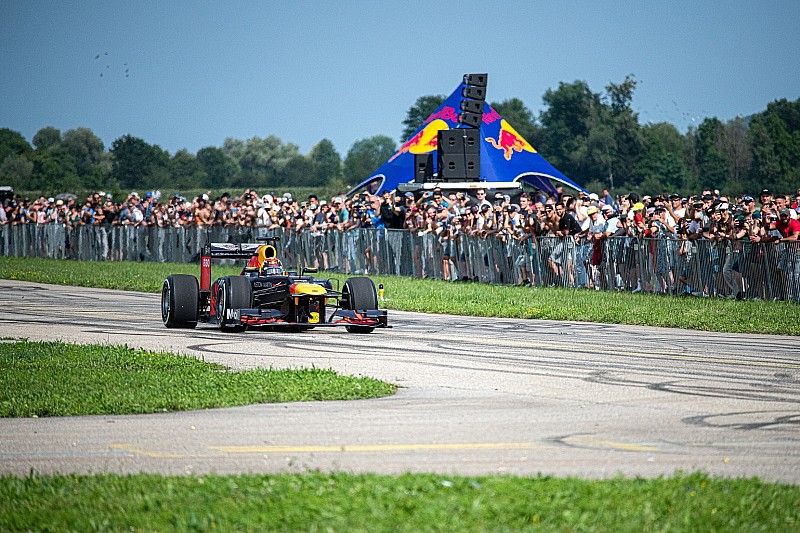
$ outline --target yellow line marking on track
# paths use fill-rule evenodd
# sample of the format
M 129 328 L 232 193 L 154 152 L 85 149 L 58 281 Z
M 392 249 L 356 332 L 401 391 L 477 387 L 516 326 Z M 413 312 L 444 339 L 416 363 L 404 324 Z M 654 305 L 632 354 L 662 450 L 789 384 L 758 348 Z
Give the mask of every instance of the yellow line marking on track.
M 452 450 L 456 451 L 465 450 L 503 450 L 530 449 L 537 446 L 532 443 L 452 443 L 430 444 L 415 443 L 405 444 L 356 444 L 334 445 L 317 445 L 235 446 L 209 446 L 210 449 L 227 453 L 251 454 L 256 453 L 342 453 L 353 452 L 357 453 L 380 452 L 397 452 L 435 450 Z
M 117 450 L 125 451 L 133 454 L 139 456 L 151 458 L 182 458 L 186 457 L 185 455 L 166 452 L 158 452 L 145 450 L 126 443 L 115 443 L 110 445 L 111 448 Z

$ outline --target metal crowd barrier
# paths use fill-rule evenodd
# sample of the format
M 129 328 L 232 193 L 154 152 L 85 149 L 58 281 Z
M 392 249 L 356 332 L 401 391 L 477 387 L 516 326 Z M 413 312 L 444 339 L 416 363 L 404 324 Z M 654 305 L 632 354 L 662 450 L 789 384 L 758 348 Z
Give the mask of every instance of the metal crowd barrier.
M 683 241 L 670 238 L 648 239 L 628 237 L 609 238 L 595 245 L 588 241 L 547 237 L 522 240 L 462 236 L 453 240 L 441 239 L 432 233 L 418 234 L 404 230 L 358 229 L 346 232 L 332 231 L 324 233 L 263 230 L 249 227 L 169 228 L 119 226 L 81 226 L 70 229 L 57 225 L 31 225 L 0 226 L 0 255 L 7 256 L 87 260 L 123 260 L 169 262 L 197 262 L 202 245 L 210 238 L 213 242 L 255 242 L 257 237 L 278 236 L 282 241 L 281 251 L 285 265 L 304 266 L 355 274 L 383 274 L 507 284 L 528 284 L 532 286 L 553 286 L 716 297 L 800 301 L 800 242 L 762 243 L 697 240 Z

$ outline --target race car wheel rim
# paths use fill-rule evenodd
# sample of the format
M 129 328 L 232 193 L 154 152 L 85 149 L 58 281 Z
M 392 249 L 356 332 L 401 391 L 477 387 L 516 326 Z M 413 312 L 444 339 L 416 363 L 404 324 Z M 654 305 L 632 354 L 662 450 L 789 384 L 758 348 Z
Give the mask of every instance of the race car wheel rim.
M 162 291 L 161 305 L 162 313 L 162 320 L 165 324 L 169 321 L 171 307 L 170 300 L 170 287 L 168 282 L 165 282 Z
M 217 314 L 219 321 L 220 328 L 222 327 L 224 318 L 225 308 L 226 307 L 225 302 L 225 291 L 222 286 L 218 292 L 217 303 Z

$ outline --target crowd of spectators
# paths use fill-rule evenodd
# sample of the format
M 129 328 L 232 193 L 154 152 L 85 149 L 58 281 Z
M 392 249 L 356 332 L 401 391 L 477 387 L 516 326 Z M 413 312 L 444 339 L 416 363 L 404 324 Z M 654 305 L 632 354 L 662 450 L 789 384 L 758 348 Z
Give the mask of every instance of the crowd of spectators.
M 668 194 L 639 196 L 635 194 L 613 196 L 608 190 L 596 193 L 564 194 L 559 188 L 554 195 L 538 191 L 511 195 L 479 189 L 463 192 L 434 189 L 419 193 L 385 193 L 379 196 L 365 192 L 323 200 L 312 194 L 304 199 L 293 198 L 291 194 L 261 194 L 250 188 L 238 197 L 225 193 L 214 199 L 205 194 L 189 199 L 176 194 L 164 198 L 159 191 L 131 192 L 122 202 L 101 191 L 81 200 L 71 197 L 25 199 L 18 197 L 6 198 L 0 211 L 0 224 L 126 225 L 164 227 L 201 226 L 234 226 L 309 231 L 317 235 L 330 230 L 347 231 L 357 228 L 381 228 L 406 230 L 418 236 L 432 234 L 441 246 L 445 278 L 449 280 L 449 259 L 457 254 L 457 244 L 462 236 L 495 237 L 501 241 L 539 250 L 544 271 L 558 279 L 566 279 L 570 285 L 601 287 L 596 267 L 609 248 L 602 243 L 612 237 L 644 238 L 650 241 L 669 241 L 670 245 L 653 249 L 654 268 L 664 290 L 676 287 L 677 277 L 685 277 L 666 256 L 659 260 L 659 254 L 674 251 L 682 255 L 692 252 L 692 243 L 699 240 L 725 244 L 728 263 L 748 243 L 797 241 L 800 236 L 800 189 L 793 195 L 762 190 L 758 196 L 728 196 L 716 190 L 705 190 L 694 196 Z M 530 283 L 536 275 L 521 265 L 520 281 Z M 729 285 L 733 286 L 730 264 L 723 264 L 720 269 Z
M 149 191 L 142 196 L 133 191 L 121 202 L 114 201 L 112 195 L 99 191 L 80 201 L 74 196 L 29 199 L 15 196 L 5 200 L 0 211 L 0 224 L 55 223 L 68 226 L 100 224 L 169 227 L 218 225 L 321 230 L 331 229 L 346 230 L 363 227 L 405 229 L 421 233 L 462 233 L 481 236 L 495 235 L 504 240 L 527 235 L 592 235 L 601 221 L 606 225 L 606 233 L 616 233 L 622 223 L 627 223 L 627 233 L 650 237 L 664 231 L 675 235 L 684 234 L 715 240 L 731 238 L 737 225 L 748 226 L 748 235 L 761 240 L 770 240 L 770 230 L 782 230 L 781 215 L 797 221 L 800 210 L 800 188 L 795 195 L 775 194 L 765 188 L 757 198 L 746 195 L 728 198 L 717 191 L 705 190 L 701 195 L 684 197 L 677 194 L 639 197 L 635 194 L 613 196 L 604 188 L 602 195 L 579 193 L 575 195 L 563 194 L 560 189 L 551 196 L 539 191 L 511 196 L 499 192 L 489 197 L 483 188 L 470 192 L 445 192 L 438 188 L 422 193 L 385 193 L 381 196 L 362 193 L 349 197 L 339 196 L 326 201 L 313 194 L 301 202 L 289 193 L 261 195 L 249 188 L 240 197 L 225 193 L 213 200 L 206 194 L 190 199 L 175 194 L 163 200 L 160 191 Z

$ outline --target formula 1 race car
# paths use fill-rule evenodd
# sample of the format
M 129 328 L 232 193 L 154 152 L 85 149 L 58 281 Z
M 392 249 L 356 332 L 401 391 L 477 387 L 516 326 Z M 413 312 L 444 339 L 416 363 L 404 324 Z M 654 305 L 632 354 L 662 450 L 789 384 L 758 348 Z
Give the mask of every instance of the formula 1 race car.
M 193 328 L 200 322 L 217 325 L 222 331 L 241 332 L 250 327 L 279 327 L 294 331 L 303 331 L 316 327 L 345 326 L 350 333 L 370 333 L 375 328 L 387 328 L 387 311 L 378 309 L 376 289 L 372 280 L 366 277 L 353 277 L 346 280 L 341 291 L 334 290 L 330 279 L 316 279 L 304 272 L 284 271 L 277 255 L 276 238 L 264 239 L 267 244 L 244 244 L 214 243 L 206 244 L 201 251 L 200 281 L 194 275 L 172 274 L 163 283 L 161 302 L 162 320 L 167 328 Z M 219 278 L 211 284 L 211 259 L 248 259 L 247 263 L 239 276 L 227 276 Z

